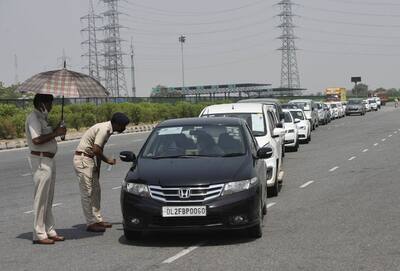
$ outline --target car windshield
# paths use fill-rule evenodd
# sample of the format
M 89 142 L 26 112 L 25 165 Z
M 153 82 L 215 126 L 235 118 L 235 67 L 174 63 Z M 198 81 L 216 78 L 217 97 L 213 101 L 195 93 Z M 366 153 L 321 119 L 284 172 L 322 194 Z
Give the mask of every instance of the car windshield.
M 336 108 L 337 107 L 336 104 L 331 104 L 331 108 Z
M 142 155 L 143 158 L 155 159 L 170 158 L 187 158 L 204 156 L 211 157 L 229 157 L 245 155 L 246 151 L 245 143 L 241 127 L 237 126 L 207 125 L 201 126 L 185 126 L 163 127 L 157 128 L 151 135 L 146 145 Z
M 349 100 L 348 103 L 348 105 L 358 105 L 362 103 L 362 101 L 360 100 Z
M 317 104 L 317 108 L 319 109 L 323 109 L 322 105 L 321 104 Z
M 292 118 L 290 113 L 288 112 L 283 112 L 284 114 L 284 122 L 287 123 L 292 123 Z
M 297 107 L 306 111 L 309 111 L 310 109 L 310 107 L 308 103 L 304 102 L 290 102 L 291 104 L 295 104 Z
M 304 117 L 303 112 L 299 111 L 290 111 L 291 115 L 292 113 L 293 118 L 297 119 L 304 120 Z
M 372 100 L 367 101 L 371 104 L 376 103 L 374 102 L 376 101 Z
M 261 113 L 220 113 L 218 114 L 214 114 L 202 115 L 205 117 L 234 117 L 242 119 L 246 121 L 250 128 L 254 136 L 265 136 L 267 133 L 267 128 L 266 130 L 264 115 Z

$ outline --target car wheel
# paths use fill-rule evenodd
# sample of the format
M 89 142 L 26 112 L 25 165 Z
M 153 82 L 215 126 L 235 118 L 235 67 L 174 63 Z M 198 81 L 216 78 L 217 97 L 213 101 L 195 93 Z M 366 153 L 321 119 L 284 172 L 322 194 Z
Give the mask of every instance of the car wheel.
M 279 188 L 278 175 L 278 171 L 279 169 L 277 164 L 276 168 L 275 177 L 275 181 L 273 186 L 271 187 L 267 187 L 267 193 L 268 197 L 277 197 L 279 192 Z
M 299 147 L 299 139 L 297 139 L 296 144 L 293 149 L 296 153 L 297 152 Z
M 124 235 L 126 240 L 131 241 L 137 240 L 139 239 L 143 236 L 141 231 L 133 231 L 125 229 L 124 230 Z
M 263 233 L 262 231 L 263 225 L 263 218 L 264 216 L 262 212 L 262 203 L 260 203 L 259 210 L 259 222 L 255 225 L 249 228 L 248 230 L 248 234 L 250 238 L 261 238 Z

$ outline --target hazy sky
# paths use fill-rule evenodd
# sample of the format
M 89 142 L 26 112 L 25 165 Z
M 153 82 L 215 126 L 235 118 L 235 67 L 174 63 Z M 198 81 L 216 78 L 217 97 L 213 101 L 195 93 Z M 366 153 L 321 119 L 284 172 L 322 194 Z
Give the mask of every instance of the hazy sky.
M 184 47 L 185 59 L 185 80 L 187 85 L 238 83 L 270 83 L 277 88 L 280 84 L 281 53 L 276 50 L 282 44 L 277 38 L 281 31 L 275 27 L 279 24 L 277 0 L 126 0 L 120 2 L 121 24 L 127 27 L 121 31 L 121 36 L 127 41 L 124 45 L 125 52 L 129 52 L 130 41 L 133 36 L 135 51 L 136 85 L 138 96 L 149 96 L 152 87 L 158 85 L 181 86 L 181 57 L 178 36 L 183 33 L 188 37 Z M 300 16 L 295 17 L 298 50 L 297 55 L 300 73 L 301 86 L 314 93 L 332 86 L 352 87 L 350 76 L 362 76 L 364 82 L 372 88 L 383 87 L 400 87 L 400 78 L 397 66 L 400 61 L 400 2 L 395 0 L 298 0 L 293 12 Z M 21 82 L 38 72 L 60 67 L 63 48 L 68 56 L 69 68 L 81 71 L 86 62 L 80 57 L 86 50 L 80 44 L 85 38 L 80 31 L 84 26 L 79 19 L 88 12 L 89 0 L 0 0 L 0 81 L 10 84 L 15 81 L 14 54 L 18 59 L 18 77 Z M 98 0 L 93 0 L 96 12 L 105 12 L 105 4 Z M 126 78 L 129 88 L 131 84 L 130 72 L 126 71 Z M 128 55 L 124 60 L 124 65 L 131 65 Z

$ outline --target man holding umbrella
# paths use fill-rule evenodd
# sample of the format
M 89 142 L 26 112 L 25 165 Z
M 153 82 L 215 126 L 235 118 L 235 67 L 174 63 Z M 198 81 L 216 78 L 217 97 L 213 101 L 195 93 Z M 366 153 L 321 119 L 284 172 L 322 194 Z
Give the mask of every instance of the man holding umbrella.
M 87 231 L 94 232 L 104 232 L 106 228 L 112 228 L 111 224 L 104 221 L 100 211 L 100 203 L 101 193 L 99 181 L 100 169 L 101 161 L 111 165 L 115 164 L 116 160 L 112 158 L 108 158 L 103 152 L 104 147 L 109 138 L 114 132 L 121 133 L 124 131 L 129 122 L 129 118 L 122 113 L 114 113 L 110 121 L 96 124 L 87 130 L 83 136 L 75 152 L 73 163 L 78 178 L 81 195 L 81 200 L 83 211 L 87 224 Z
M 56 234 L 54 227 L 55 225 L 52 210 L 56 172 L 56 167 L 54 157 L 57 151 L 57 143 L 55 137 L 66 135 L 66 128 L 62 127 L 58 127 L 54 129 L 50 127 L 47 118 L 48 114 L 52 108 L 53 96 L 48 94 L 36 94 L 33 101 L 35 110 L 27 117 L 25 128 L 32 167 L 33 178 L 35 186 L 34 195 L 34 216 L 33 239 L 33 244 L 41 244 L 45 245 L 52 244 L 56 241 L 64 241 L 65 238 Z

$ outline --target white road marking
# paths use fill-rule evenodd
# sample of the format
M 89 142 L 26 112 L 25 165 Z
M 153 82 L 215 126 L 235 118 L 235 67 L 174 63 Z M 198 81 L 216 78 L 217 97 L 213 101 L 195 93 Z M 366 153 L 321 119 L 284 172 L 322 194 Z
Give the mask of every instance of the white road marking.
M 357 158 L 356 156 L 353 156 L 348 159 L 350 161 L 351 161 Z
M 378 146 L 379 144 L 380 143 L 375 143 L 374 146 Z
M 34 212 L 34 210 L 32 210 L 24 212 L 24 214 L 29 214 Z M 62 203 L 56 203 L 52 205 L 54 207 L 62 205 Z
M 392 134 L 391 134 L 387 137 L 392 137 Z
M 26 174 L 21 174 L 22 177 L 32 176 L 32 173 L 24 173 Z
M 300 186 L 300 188 L 304 188 L 312 184 L 313 182 L 314 184 L 314 181 L 310 181 L 308 182 L 307 182 Z
M 380 141 L 384 141 L 382 142 L 386 141 L 386 138 L 384 138 Z
M 370 149 L 365 149 L 361 152 L 365 152 L 364 153 L 368 151 Z
M 121 188 L 121 186 L 116 186 L 118 187 L 113 187 L 112 190 L 116 190 Z
M 394 134 L 397 134 L 397 131 L 394 131 Z
M 190 248 L 185 249 L 173 256 L 163 261 L 162 263 L 167 264 L 171 263 L 184 256 L 196 249 L 205 244 L 207 242 L 202 242 L 194 246 L 188 247 Z
M 277 202 L 270 202 L 272 203 L 268 203 L 266 207 L 269 208 L 277 204 L 275 203 Z
M 140 142 L 146 140 L 144 139 L 135 139 L 137 140 L 132 140 L 132 142 Z
M 117 145 L 112 143 L 110 144 L 105 145 L 108 147 L 109 147 Z
M 332 168 L 328 171 L 332 172 L 338 169 L 340 167 L 336 166 Z

